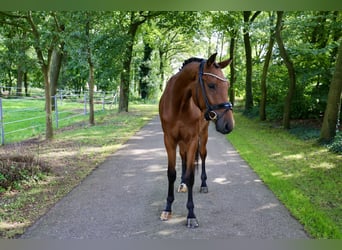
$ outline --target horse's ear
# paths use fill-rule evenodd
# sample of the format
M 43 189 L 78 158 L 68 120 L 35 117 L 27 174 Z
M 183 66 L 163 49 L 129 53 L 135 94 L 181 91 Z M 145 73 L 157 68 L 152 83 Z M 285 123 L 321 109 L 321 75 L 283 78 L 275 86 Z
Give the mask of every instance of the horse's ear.
M 218 64 L 220 67 L 222 69 L 229 65 L 232 61 L 232 58 L 229 59 L 218 63 Z
M 211 55 L 207 61 L 207 66 L 211 66 L 215 61 L 217 54 L 218 53 L 215 53 Z

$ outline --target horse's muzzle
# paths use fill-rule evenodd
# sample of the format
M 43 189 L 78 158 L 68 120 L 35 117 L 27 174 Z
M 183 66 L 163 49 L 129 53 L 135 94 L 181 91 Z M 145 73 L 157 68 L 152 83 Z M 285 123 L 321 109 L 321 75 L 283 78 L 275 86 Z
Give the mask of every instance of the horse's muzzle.
M 227 111 L 229 112 L 224 112 L 224 114 L 222 116 L 218 115 L 218 118 L 215 123 L 217 131 L 223 134 L 227 134 L 231 132 L 233 130 L 235 122 L 233 117 L 231 111 Z

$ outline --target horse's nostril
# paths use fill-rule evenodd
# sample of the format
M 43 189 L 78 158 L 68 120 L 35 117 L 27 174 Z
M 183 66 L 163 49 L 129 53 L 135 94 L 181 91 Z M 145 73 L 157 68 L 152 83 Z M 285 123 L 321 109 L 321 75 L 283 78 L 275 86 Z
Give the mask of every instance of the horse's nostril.
M 232 125 L 231 127 L 229 123 L 228 122 L 225 126 L 225 131 L 226 129 L 227 133 L 229 133 L 233 130 Z

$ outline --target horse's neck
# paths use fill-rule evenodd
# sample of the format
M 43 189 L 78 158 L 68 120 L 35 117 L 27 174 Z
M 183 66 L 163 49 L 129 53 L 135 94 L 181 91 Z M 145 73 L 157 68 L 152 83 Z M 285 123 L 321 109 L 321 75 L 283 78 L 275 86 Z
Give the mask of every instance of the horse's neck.
M 191 82 L 188 82 L 181 79 L 179 79 L 175 82 L 174 91 L 174 95 L 172 99 L 173 105 L 179 110 L 190 108 L 189 105 L 190 105 L 192 101 L 191 99 L 192 95 L 191 86 Z

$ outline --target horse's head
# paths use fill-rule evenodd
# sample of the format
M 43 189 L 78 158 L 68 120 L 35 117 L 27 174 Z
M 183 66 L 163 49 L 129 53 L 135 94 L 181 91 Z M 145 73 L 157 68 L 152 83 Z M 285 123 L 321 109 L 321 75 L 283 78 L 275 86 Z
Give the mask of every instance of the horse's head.
M 200 64 L 198 78 L 199 76 L 199 81 L 196 92 L 200 107 L 200 109 L 204 111 L 204 116 L 206 120 L 210 120 L 215 122 L 217 131 L 225 134 L 229 133 L 233 130 L 234 126 L 234 119 L 232 109 L 232 104 L 228 100 L 228 92 L 229 84 L 228 80 L 224 76 L 222 70 L 224 68 L 230 64 L 232 60 L 230 59 L 220 62 L 215 62 L 215 60 L 217 53 L 211 55 L 207 61 L 203 60 Z M 201 96 L 203 98 L 198 98 Z

